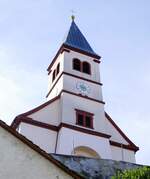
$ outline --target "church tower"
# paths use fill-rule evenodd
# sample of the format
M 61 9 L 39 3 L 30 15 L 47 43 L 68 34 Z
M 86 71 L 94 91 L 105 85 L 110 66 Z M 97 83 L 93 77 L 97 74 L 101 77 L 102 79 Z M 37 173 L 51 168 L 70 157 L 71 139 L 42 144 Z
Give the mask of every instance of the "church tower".
M 47 102 L 31 110 L 16 117 L 12 123 L 12 127 L 41 147 L 44 150 L 49 153 L 63 154 L 68 155 L 76 155 L 97 158 L 120 160 L 131 162 L 135 162 L 135 152 L 139 149 L 121 130 L 104 110 L 104 103 L 102 95 L 102 84 L 100 78 L 100 73 L 99 69 L 100 61 L 100 56 L 94 52 L 90 45 L 75 23 L 74 18 L 72 18 L 72 22 L 68 33 L 64 41 L 50 64 L 48 68 L 48 87 Z

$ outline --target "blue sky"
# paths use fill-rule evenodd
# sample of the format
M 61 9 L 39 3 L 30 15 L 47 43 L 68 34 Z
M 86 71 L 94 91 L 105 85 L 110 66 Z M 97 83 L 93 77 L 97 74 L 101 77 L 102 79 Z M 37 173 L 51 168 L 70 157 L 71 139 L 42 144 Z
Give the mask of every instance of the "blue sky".
M 137 163 L 150 164 L 150 143 L 148 139 L 150 135 L 150 110 L 149 106 L 150 92 L 150 22 L 150 0 L 126 0 L 122 1 L 118 0 L 84 1 L 60 0 L 15 0 L 11 1 L 7 0 L 0 0 L 0 118 L 9 124 L 15 116 L 32 108 L 46 101 L 45 97 L 47 93 L 47 74 L 46 69 L 57 51 L 71 23 L 70 17 L 72 8 L 75 12 L 75 21 L 95 51 L 103 57 L 100 66 L 102 83 L 104 84 L 103 91 L 104 101 L 106 102 L 105 109 L 126 134 L 141 148 L 137 155 Z

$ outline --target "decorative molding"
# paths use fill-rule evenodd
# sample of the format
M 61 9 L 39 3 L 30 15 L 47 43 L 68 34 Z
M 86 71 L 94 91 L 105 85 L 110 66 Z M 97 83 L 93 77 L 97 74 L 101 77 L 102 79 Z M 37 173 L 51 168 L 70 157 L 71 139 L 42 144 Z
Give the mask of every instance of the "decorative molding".
M 64 123 L 61 123 L 59 126 L 59 131 L 62 127 L 67 128 L 81 132 L 88 134 L 97 136 L 106 138 L 110 138 L 112 136 L 102 133 L 87 129 L 72 125 Z
M 59 99 L 60 98 L 60 94 L 54 98 L 50 100 L 45 103 L 44 103 L 41 105 L 27 112 L 21 114 L 17 116 L 14 120 L 11 125 L 12 127 L 14 125 L 14 121 L 19 118 L 26 117 L 28 115 L 30 115 L 42 109 L 53 102 Z
M 96 55 L 93 54 L 78 48 L 73 47 L 69 45 L 64 44 L 62 45 L 66 48 L 74 51 L 80 53 L 94 58 L 99 59 L 101 58 L 101 56 L 94 54 Z
M 126 136 L 123 132 L 116 124 L 109 115 L 105 112 L 105 115 L 108 120 L 114 127 L 119 133 L 130 145 L 131 146 L 136 149 L 137 152 L 139 149 L 139 147 L 138 147 Z
M 60 123 L 60 125 L 58 126 L 53 125 L 45 123 L 38 121 L 36 121 L 31 118 L 26 117 L 22 116 L 19 117 L 21 118 L 16 118 L 16 119 L 13 126 L 10 126 L 14 129 L 17 129 L 21 122 L 25 123 L 39 127 L 50 130 L 58 132 L 60 131 L 62 127 L 71 129 L 77 131 L 92 135 L 101 137 L 108 138 L 108 140 L 111 136 L 107 134 L 98 132 L 96 131 L 91 130 L 84 128 L 83 128 L 76 126 L 64 123 Z M 110 140 L 110 142 L 109 140 L 110 145 L 117 147 L 122 148 L 129 150 L 131 150 L 136 152 L 140 149 L 136 146 L 134 146 L 130 144 L 128 145 L 120 143 Z
M 57 79 L 56 77 L 56 80 L 51 88 L 46 96 L 46 98 L 47 98 L 57 83 L 59 79 L 60 79 L 63 74 L 63 71 L 58 77 Z
M 32 118 L 28 118 L 23 116 L 21 117 L 20 115 L 20 118 L 19 118 L 15 121 L 17 125 L 11 126 L 13 129 L 19 128 L 18 127 L 21 122 L 25 123 L 39 127 L 51 130 L 58 132 L 62 127 L 68 128 L 74 130 L 88 134 L 97 136 L 106 138 L 110 138 L 111 136 L 104 133 L 102 133 L 91 130 L 84 128 L 83 128 L 76 126 L 64 123 L 59 123 L 61 124 L 57 126 L 41 122 L 33 120 Z
M 75 48 L 65 44 L 62 44 L 55 56 L 47 69 L 48 72 L 50 70 L 52 66 L 55 62 L 57 58 L 62 51 L 70 52 L 70 50 L 72 50 L 76 52 L 81 53 L 88 56 L 98 59 L 102 58 L 101 57 L 97 55 L 92 54 L 77 48 Z
M 78 109 L 75 109 L 75 111 L 88 114 L 92 116 L 94 116 L 94 113 L 92 113 Z
M 135 152 L 136 152 L 140 149 L 138 147 L 131 145 L 127 145 L 113 141 L 110 140 L 110 145 L 121 148 L 134 151 Z
M 101 86 L 104 84 L 91 80 L 90 80 L 86 78 L 81 77 L 73 74 L 71 74 L 67 72 L 63 72 L 58 76 L 59 77 L 55 79 L 57 79 L 51 88 L 46 96 L 46 98 L 47 98 L 57 83 L 59 79 L 60 79 L 63 74 L 66 75 L 76 78 L 90 82 L 94 84 L 101 85 Z
M 99 103 L 104 104 L 106 103 L 103 101 L 97 100 L 93 98 L 87 97 L 89 96 L 83 96 L 82 94 L 78 94 L 65 90 L 63 90 L 59 93 L 63 94 L 61 93 L 63 92 L 76 96 L 86 99 Z
M 99 64 L 100 63 L 102 62 L 99 60 L 94 59 L 93 61 Z
M 57 132 L 58 131 L 58 127 L 56 126 L 45 123 L 38 121 L 32 119 L 30 120 L 26 118 L 22 119 L 21 118 L 21 122 L 22 122 L 33 125 L 39 127 L 47 129 L 52 130 Z
M 62 54 L 64 51 L 69 53 L 71 51 L 65 48 L 64 47 L 61 51 Z
M 74 77 L 75 78 L 76 78 L 90 82 L 95 84 L 100 85 L 102 86 L 103 84 L 89 79 L 79 76 L 66 72 L 63 72 L 63 74 Z
M 48 73 L 49 76 L 52 71 L 51 69 Z

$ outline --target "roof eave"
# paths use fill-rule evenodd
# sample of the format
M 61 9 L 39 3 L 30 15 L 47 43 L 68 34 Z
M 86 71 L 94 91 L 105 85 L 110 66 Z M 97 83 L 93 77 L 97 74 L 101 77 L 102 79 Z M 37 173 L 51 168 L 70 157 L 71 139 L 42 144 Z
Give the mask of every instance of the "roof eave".
M 52 66 L 56 60 L 58 56 L 62 51 L 63 49 L 67 49 L 72 50 L 76 52 L 81 53 L 88 56 L 92 57 L 98 60 L 102 59 L 100 58 L 102 57 L 96 54 L 93 54 L 91 53 L 78 48 L 68 45 L 64 43 L 63 43 L 56 54 L 49 66 L 48 65 L 47 71 L 51 71 L 50 70 Z

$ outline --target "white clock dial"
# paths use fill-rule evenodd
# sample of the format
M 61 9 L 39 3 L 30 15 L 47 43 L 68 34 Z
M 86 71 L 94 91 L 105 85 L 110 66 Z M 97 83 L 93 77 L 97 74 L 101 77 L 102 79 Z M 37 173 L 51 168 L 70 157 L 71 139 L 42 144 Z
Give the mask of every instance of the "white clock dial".
M 83 82 L 77 82 L 76 87 L 77 89 L 81 94 L 88 95 L 90 92 L 91 91 L 89 86 Z

